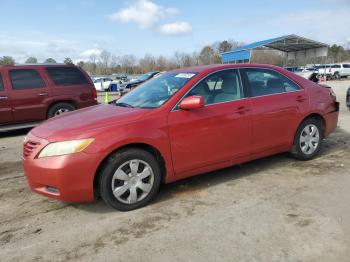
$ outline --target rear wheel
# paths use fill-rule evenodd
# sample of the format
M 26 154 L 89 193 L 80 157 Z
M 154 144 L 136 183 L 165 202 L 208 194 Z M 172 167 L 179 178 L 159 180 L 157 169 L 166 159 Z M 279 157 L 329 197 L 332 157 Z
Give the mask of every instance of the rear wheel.
M 316 156 L 320 150 L 322 144 L 323 134 L 323 127 L 322 122 L 313 118 L 309 118 L 302 122 L 297 131 L 294 139 L 293 148 L 291 152 L 294 157 L 301 160 L 309 160 Z
M 72 104 L 63 102 L 62 103 L 58 103 L 50 107 L 49 111 L 48 112 L 48 118 L 49 118 L 60 115 L 67 112 L 74 111 L 75 109 L 75 108 Z
M 127 149 L 113 154 L 107 161 L 101 172 L 100 183 L 100 194 L 105 203 L 112 207 L 121 211 L 127 211 L 139 208 L 150 202 L 154 197 L 158 191 L 161 179 L 161 174 L 159 166 L 154 156 L 148 152 L 141 149 Z
M 342 78 L 341 77 L 339 73 L 340 72 L 335 72 L 334 74 L 334 78 L 338 80 Z

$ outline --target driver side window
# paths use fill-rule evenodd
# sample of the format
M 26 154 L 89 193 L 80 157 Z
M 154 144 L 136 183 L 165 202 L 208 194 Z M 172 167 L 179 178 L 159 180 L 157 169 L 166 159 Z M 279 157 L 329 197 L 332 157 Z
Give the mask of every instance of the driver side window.
M 234 70 L 226 70 L 212 74 L 197 84 L 186 96 L 187 97 L 197 95 L 203 97 L 205 101 L 205 105 L 220 103 L 237 100 L 243 98 L 244 96 L 242 88 L 238 70 L 232 69 Z

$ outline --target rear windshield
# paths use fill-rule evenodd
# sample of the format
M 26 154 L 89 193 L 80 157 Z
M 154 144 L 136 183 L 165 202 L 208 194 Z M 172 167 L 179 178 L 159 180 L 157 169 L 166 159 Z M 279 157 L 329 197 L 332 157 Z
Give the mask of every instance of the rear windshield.
M 46 70 L 49 75 L 55 84 L 56 85 L 60 86 L 75 85 L 87 84 L 89 83 L 85 76 L 84 76 L 80 70 L 74 67 L 47 67 Z

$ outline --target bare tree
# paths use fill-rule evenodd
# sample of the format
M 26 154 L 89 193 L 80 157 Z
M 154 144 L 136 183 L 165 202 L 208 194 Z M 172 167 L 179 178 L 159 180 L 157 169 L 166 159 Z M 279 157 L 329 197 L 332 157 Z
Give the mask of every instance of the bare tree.
M 140 68 L 143 73 L 151 71 L 154 71 L 156 68 L 156 62 L 154 56 L 150 55 L 151 54 L 146 54 L 144 57 L 139 60 L 139 62 Z

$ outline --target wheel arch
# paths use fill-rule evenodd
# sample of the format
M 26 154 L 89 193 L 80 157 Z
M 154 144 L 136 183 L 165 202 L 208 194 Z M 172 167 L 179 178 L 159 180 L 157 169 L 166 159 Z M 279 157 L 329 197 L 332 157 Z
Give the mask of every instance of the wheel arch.
M 165 160 L 163 156 L 159 150 L 155 147 L 149 144 L 145 143 L 130 143 L 121 146 L 115 149 L 104 157 L 103 159 L 96 170 L 96 172 L 93 181 L 94 196 L 97 198 L 100 196 L 99 189 L 99 184 L 101 172 L 109 157 L 113 154 L 119 151 L 124 150 L 131 148 L 136 149 L 141 149 L 146 151 L 152 154 L 156 159 L 160 166 L 161 172 L 161 182 L 164 183 L 166 178 L 167 172 Z
M 326 127 L 326 123 L 325 119 L 322 114 L 315 112 L 309 114 L 300 121 L 295 132 L 295 134 L 297 129 L 298 131 L 298 129 L 302 122 L 303 123 L 306 119 L 311 118 L 313 118 L 320 121 L 322 124 L 323 129 L 322 132 L 323 137 L 325 135 Z

